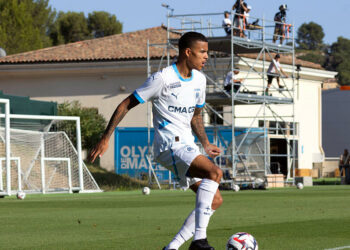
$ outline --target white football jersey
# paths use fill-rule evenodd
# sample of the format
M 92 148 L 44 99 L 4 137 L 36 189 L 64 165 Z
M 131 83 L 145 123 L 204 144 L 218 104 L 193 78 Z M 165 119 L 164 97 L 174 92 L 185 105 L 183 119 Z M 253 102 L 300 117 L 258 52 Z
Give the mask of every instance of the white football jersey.
M 149 77 L 143 85 L 134 91 L 134 95 L 141 104 L 147 101 L 152 101 L 153 125 L 155 130 L 154 137 L 154 151 L 156 156 L 160 153 L 170 148 L 174 142 L 188 143 L 189 144 L 194 142 L 194 138 L 192 134 L 191 123 L 195 108 L 199 108 L 204 107 L 205 103 L 206 78 L 202 73 L 196 70 L 192 70 L 191 78 L 183 79 L 177 69 L 176 64 L 173 64 L 165 68 Z

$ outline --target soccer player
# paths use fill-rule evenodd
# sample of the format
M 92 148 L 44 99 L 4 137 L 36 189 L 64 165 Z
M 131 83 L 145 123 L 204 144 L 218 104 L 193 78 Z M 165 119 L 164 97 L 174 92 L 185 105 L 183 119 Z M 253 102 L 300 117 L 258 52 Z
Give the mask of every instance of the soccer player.
M 205 104 L 206 78 L 200 71 L 204 66 L 208 58 L 208 43 L 206 37 L 196 32 L 187 32 L 179 40 L 179 54 L 177 62 L 155 73 L 147 79 L 145 83 L 120 103 L 113 114 L 105 131 L 100 141 L 91 152 L 89 157 L 92 162 L 107 150 L 109 139 L 116 127 L 130 109 L 141 103 L 148 101 L 153 102 L 154 147 L 155 160 L 173 172 L 180 185 L 184 188 L 191 188 L 196 194 L 195 208 L 189 215 L 180 230 L 170 243 L 162 249 L 168 250 L 177 249 L 188 240 L 193 237 L 189 250 L 195 250 L 200 249 L 213 250 L 207 240 L 206 230 L 211 216 L 216 209 L 220 207 L 223 201 L 218 188 L 222 175 L 221 169 L 199 152 L 199 148 L 194 142 L 193 131 L 203 146 L 207 154 L 213 158 L 220 154 L 220 149 L 216 146 L 209 143 L 204 127 L 201 112 Z

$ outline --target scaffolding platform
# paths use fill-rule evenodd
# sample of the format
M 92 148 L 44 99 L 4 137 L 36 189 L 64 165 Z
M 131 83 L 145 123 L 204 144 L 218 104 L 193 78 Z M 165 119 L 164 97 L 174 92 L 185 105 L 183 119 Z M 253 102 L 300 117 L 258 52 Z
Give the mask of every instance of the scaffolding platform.
M 207 37 L 208 43 L 208 47 L 210 51 L 222 52 L 227 54 L 231 54 L 231 41 L 233 44 L 233 49 L 235 54 L 240 54 L 259 53 L 263 47 L 268 47 L 269 51 L 277 53 L 293 53 L 293 46 L 277 44 L 271 42 L 267 42 L 262 40 L 255 40 L 247 38 L 243 38 L 234 36 L 231 39 L 231 36 L 220 36 L 218 37 Z M 177 46 L 179 39 L 170 39 L 169 41 L 173 46 Z
M 293 99 L 291 98 L 282 97 L 266 96 L 259 95 L 255 94 L 237 93 L 233 95 L 235 96 L 234 100 L 234 105 L 255 104 L 293 104 Z M 227 105 L 231 105 L 232 101 L 231 96 L 223 92 L 218 92 L 214 93 L 207 93 L 206 98 L 206 102 L 214 106 Z
M 294 83 L 296 78 L 295 67 L 295 48 L 294 25 L 286 23 L 281 23 L 285 32 L 276 38 L 274 30 L 278 22 L 259 17 L 249 17 L 250 20 L 255 19 L 257 24 L 241 28 L 233 26 L 228 34 L 222 25 L 223 13 L 182 14 L 174 15 L 173 10 L 168 5 L 167 24 L 167 43 L 162 45 L 156 44 L 148 44 L 148 57 L 147 70 L 149 76 L 152 72 L 150 64 L 149 48 L 155 46 L 161 48 L 165 51 L 160 61 L 158 70 L 164 62 L 168 65 L 177 58 L 170 56 L 176 53 L 179 39 L 170 38 L 170 34 L 181 34 L 191 31 L 199 32 L 205 35 L 208 41 L 208 59 L 206 67 L 201 71 L 207 77 L 206 101 L 207 105 L 203 109 L 205 125 L 214 127 L 215 131 L 212 136 L 212 143 L 221 148 L 224 154 L 216 158 L 226 177 L 222 179 L 221 183 L 231 184 L 231 189 L 234 184 L 243 185 L 249 184 L 260 187 L 262 183 L 268 184 L 267 177 L 273 173 L 273 164 L 281 161 L 286 173 L 284 182 L 293 178 L 297 159 L 298 135 L 297 124 L 295 120 L 295 101 L 298 85 Z M 277 74 L 268 72 L 269 65 L 274 59 L 276 52 L 283 56 L 287 55 L 291 58 L 289 70 L 290 77 L 278 70 Z M 234 80 L 240 80 L 241 86 L 239 92 L 229 93 L 224 90 L 229 78 L 228 73 L 238 71 L 236 78 L 231 77 L 230 81 L 231 87 L 235 84 Z M 279 85 L 284 87 L 282 91 L 274 82 L 269 85 L 267 78 L 271 76 L 280 76 Z M 284 141 L 277 141 L 285 148 L 285 152 L 272 153 L 276 148 L 276 139 Z M 263 95 L 268 87 L 273 96 Z M 234 23 L 235 12 L 231 11 L 231 23 Z M 247 129 L 241 131 L 242 126 Z M 224 128 L 229 127 L 229 132 Z M 221 163 L 223 158 L 225 163 Z M 271 146 L 272 141 L 275 145 Z

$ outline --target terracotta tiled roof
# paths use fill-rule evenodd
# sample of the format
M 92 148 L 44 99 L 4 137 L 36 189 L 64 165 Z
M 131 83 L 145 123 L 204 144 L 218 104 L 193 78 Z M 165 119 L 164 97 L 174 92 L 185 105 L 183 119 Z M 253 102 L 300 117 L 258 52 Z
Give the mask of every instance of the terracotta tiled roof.
M 41 49 L 33 51 L 16 54 L 0 58 L 0 64 L 17 64 L 40 63 L 73 62 L 82 61 L 95 61 L 145 59 L 147 58 L 147 40 L 149 40 L 150 44 L 166 44 L 167 36 L 166 26 L 159 26 L 153 28 L 132 32 L 114 35 L 95 39 L 76 42 L 58 46 Z M 164 53 L 164 49 L 155 47 L 150 47 L 150 54 L 151 58 L 160 58 Z M 305 67 L 320 69 L 322 69 L 321 65 L 297 59 L 296 60 L 295 64 L 300 64 Z M 281 63 L 292 64 L 292 55 L 283 55 L 281 58 Z M 240 54 L 240 56 L 256 59 L 257 54 Z M 169 37 L 175 39 L 180 37 L 180 34 L 171 32 Z M 171 50 L 171 56 L 176 56 L 175 50 Z M 270 60 L 267 56 L 265 60 Z
M 58 46 L 46 48 L 28 52 L 6 56 L 7 57 L 0 58 L 0 64 L 31 63 L 54 62 L 90 61 L 112 60 L 147 59 L 147 42 L 148 38 L 151 44 L 160 43 L 166 43 L 167 37 L 166 27 L 161 26 L 143 30 L 109 36 L 101 38 L 76 42 Z M 163 54 L 163 49 L 154 47 L 150 47 L 150 53 L 151 57 L 161 57 Z M 171 38 L 178 38 L 181 36 L 175 33 L 171 33 Z M 175 51 L 173 53 L 175 56 Z

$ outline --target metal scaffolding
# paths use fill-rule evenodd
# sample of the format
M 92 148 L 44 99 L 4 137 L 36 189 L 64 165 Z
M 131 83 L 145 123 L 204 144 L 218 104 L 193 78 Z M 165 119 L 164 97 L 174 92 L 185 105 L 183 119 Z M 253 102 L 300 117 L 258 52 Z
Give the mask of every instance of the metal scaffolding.
M 295 121 L 295 109 L 294 104 L 298 86 L 295 83 L 295 76 L 294 25 L 266 20 L 265 18 L 259 18 L 252 24 L 247 23 L 244 27 L 231 27 L 231 34 L 225 34 L 222 24 L 224 13 L 213 13 L 174 15 L 172 9 L 168 8 L 167 21 L 167 44 L 148 44 L 148 50 L 147 69 L 148 75 L 152 74 L 149 50 L 152 47 L 162 48 L 164 52 L 157 70 L 169 65 L 176 59 L 170 55 L 177 50 L 178 39 L 171 39 L 169 34 L 180 34 L 190 31 L 196 31 L 208 36 L 209 58 L 206 67 L 203 71 L 207 78 L 207 95 L 204 116 L 205 126 L 211 126 L 213 133 L 212 142 L 222 148 L 223 154 L 215 159 L 215 163 L 221 167 L 224 172 L 222 183 L 228 183 L 231 188 L 234 184 L 260 186 L 266 183 L 268 174 L 283 174 L 285 182 L 294 184 L 295 169 L 297 162 L 296 152 L 298 137 L 297 125 Z M 280 77 L 283 89 L 271 86 L 269 92 L 273 95 L 267 95 L 265 91 L 267 84 L 267 68 L 276 53 L 289 58 L 291 62 L 289 67 L 290 79 Z M 230 93 L 224 89 L 223 83 L 227 73 L 240 69 L 242 81 L 238 90 L 234 90 L 233 80 L 231 80 L 232 87 Z M 283 39 L 284 43 L 273 43 L 274 30 L 276 25 L 280 25 L 284 31 L 278 38 Z M 234 25 L 235 14 L 231 12 L 231 21 Z M 279 151 L 278 145 L 285 149 Z

